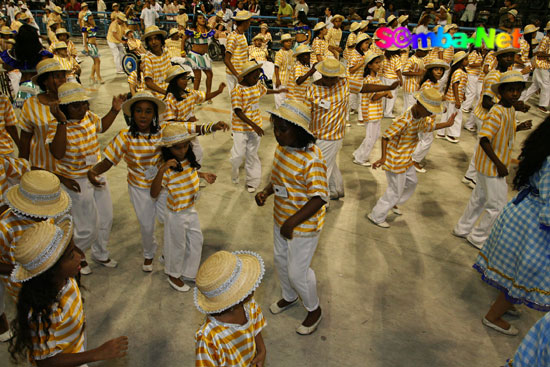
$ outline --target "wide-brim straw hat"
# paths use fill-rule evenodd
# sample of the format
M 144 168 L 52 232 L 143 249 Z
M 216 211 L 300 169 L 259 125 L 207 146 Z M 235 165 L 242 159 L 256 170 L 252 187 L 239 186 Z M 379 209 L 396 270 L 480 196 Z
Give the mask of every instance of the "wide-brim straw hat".
M 467 53 L 464 51 L 460 51 L 456 53 L 455 53 L 452 60 L 451 66 L 453 66 L 459 62 L 467 57 L 468 57 L 468 53 Z
M 378 21 L 379 26 L 381 24 L 387 24 L 386 20 L 383 18 L 379 18 Z
M 247 61 L 243 66 L 242 72 L 238 75 L 238 79 L 241 80 L 247 75 L 253 71 L 261 68 L 263 64 L 264 63 L 257 63 L 254 61 Z
M 80 84 L 76 82 L 68 82 L 61 85 L 58 90 L 58 97 L 61 105 L 66 105 L 71 103 L 89 101 L 90 97 L 88 96 L 84 87 Z
M 253 14 L 246 10 L 241 10 L 243 11 L 238 11 L 233 18 L 233 20 L 238 21 L 245 21 L 251 19 L 252 15 Z
M 173 79 L 181 75 L 186 74 L 192 74 L 193 72 L 191 67 L 185 64 L 183 65 L 174 65 L 169 68 L 166 73 L 165 80 L 166 83 L 170 83 Z
M 429 63 L 424 66 L 426 70 L 431 68 L 435 68 L 438 67 L 443 68 L 446 70 L 450 69 L 450 66 L 444 60 L 440 59 L 434 59 Z
M 55 6 L 53 9 L 53 11 L 59 14 L 62 14 L 63 12 L 63 11 L 59 6 Z
M 434 9 L 434 4 L 430 2 L 431 3 L 428 3 L 425 7 L 425 9 Z
M 526 34 L 529 34 L 535 32 L 539 30 L 539 28 L 532 24 L 528 24 L 530 25 L 525 26 L 523 32 L 524 36 Z
M 14 255 L 16 263 L 11 275 L 11 279 L 15 282 L 23 282 L 33 278 L 45 272 L 56 264 L 59 260 L 73 237 L 73 222 L 71 216 L 67 216 L 54 225 L 53 219 L 35 223 L 24 231 L 17 243 L 14 251 Z
M 176 34 L 179 34 L 179 30 L 176 28 L 171 28 L 168 33 L 168 36 L 169 38 Z
M 448 24 L 443 27 L 445 33 L 446 33 L 452 29 L 459 29 L 459 26 L 455 24 Z
M 317 63 L 315 67 L 318 72 L 324 76 L 331 77 L 339 77 L 345 75 L 346 67 L 336 59 L 328 58 L 318 63 Z
M 71 35 L 70 34 L 65 28 L 58 28 L 55 32 L 56 35 L 60 35 L 65 34 Z
M 158 114 L 161 115 L 166 109 L 166 105 L 161 99 L 157 98 L 148 92 L 140 92 L 135 94 L 132 98 L 124 102 L 122 106 L 123 111 L 127 116 L 131 116 L 131 109 L 132 105 L 138 102 L 143 101 L 148 101 L 153 103 L 157 106 L 158 110 Z
M 501 48 L 494 52 L 494 55 L 495 57 L 502 54 L 511 53 L 518 53 L 519 51 L 519 49 L 514 47 L 507 47 L 505 48 Z
M 409 15 L 401 15 L 398 19 L 398 23 L 401 24 L 405 21 L 409 19 Z
M 415 99 L 420 103 L 430 112 L 434 114 L 439 114 L 443 112 L 443 96 L 437 89 L 433 88 L 426 88 L 414 94 Z
M 356 32 L 355 31 L 361 28 L 361 23 L 359 22 L 353 22 L 350 27 L 350 31 L 352 32 Z
M 216 14 L 217 17 L 223 18 L 224 14 L 224 12 L 220 10 L 220 12 L 219 10 Z
M 67 44 L 63 41 L 57 41 L 52 44 L 53 49 L 56 50 L 65 48 L 65 49 L 67 48 Z
M 127 22 L 127 17 L 122 13 L 121 13 L 117 15 L 117 19 L 119 19 L 123 21 L 123 22 Z
M 509 11 L 508 10 L 508 14 L 513 15 L 515 17 L 517 17 L 518 13 L 518 11 L 514 9 L 513 9 Z
M 280 42 L 290 41 L 294 39 L 295 38 L 291 36 L 291 34 L 286 33 L 281 36 Z
M 44 170 L 32 170 L 22 175 L 20 183 L 9 188 L 4 197 L 7 204 L 13 211 L 24 216 L 34 218 L 56 218 L 65 214 L 70 210 L 71 204 L 71 200 L 66 191 L 61 188 L 61 184 L 59 178 L 52 173 Z
M 362 29 L 368 27 L 368 26 L 370 23 L 370 21 L 368 20 L 362 20 L 360 23 L 360 29 Z
M 288 99 L 278 108 L 267 112 L 271 114 L 279 117 L 287 121 L 288 121 L 304 130 L 315 139 L 315 137 L 309 129 L 309 125 L 311 121 L 311 110 L 305 105 L 301 102 L 294 100 Z
M 253 41 L 257 39 L 259 39 L 263 41 L 265 40 L 264 36 L 260 33 L 259 33 L 253 37 L 252 40 Z
M 358 35 L 355 41 L 355 44 L 358 45 L 362 42 L 363 42 L 370 39 L 370 37 L 369 35 L 365 33 L 362 33 Z
M 524 87 L 527 88 L 533 83 L 531 82 L 526 82 L 523 78 L 522 74 L 517 70 L 512 70 L 504 73 L 500 76 L 499 82 L 492 84 L 491 87 L 492 92 L 498 95 L 499 93 L 499 86 L 509 83 L 524 83 Z
M 317 31 L 322 29 L 326 27 L 326 24 L 323 22 L 319 22 L 314 26 L 313 31 Z
M 0 29 L 0 34 L 7 35 L 11 35 L 13 34 L 12 30 L 8 27 L 6 26 L 2 26 L 1 31 Z
M 144 42 L 148 37 L 155 35 L 161 35 L 164 37 L 166 37 L 167 33 L 159 28 L 158 26 L 154 25 L 153 25 L 146 28 L 144 34 L 143 33 L 143 38 Z
M 543 29 L 546 30 L 550 30 L 550 21 L 548 21 L 545 28 Z
M 160 142 L 157 146 L 164 147 L 169 147 L 184 142 L 189 141 L 195 138 L 199 134 L 193 133 L 189 133 L 189 131 L 185 125 L 181 123 L 174 122 L 168 124 L 162 129 Z
M 333 16 L 332 19 L 333 20 L 337 20 L 335 19 L 340 18 L 342 21 L 346 19 L 345 18 L 343 15 L 337 14 Z
M 204 263 L 199 268 L 196 278 L 196 287 L 194 291 L 194 301 L 197 308 L 200 312 L 207 314 L 214 314 L 224 311 L 241 302 L 254 292 L 261 282 L 265 271 L 263 260 L 259 255 L 253 252 L 245 251 L 237 251 L 232 253 L 225 251 L 219 251 L 208 257 Z
M 386 20 L 388 24 L 392 22 L 392 21 L 397 19 L 397 17 L 396 16 L 392 14 L 392 15 L 389 16 Z
M 36 84 L 39 77 L 47 73 L 59 71 L 66 71 L 68 70 L 64 69 L 58 61 L 52 58 L 48 58 L 48 59 L 41 60 L 36 66 L 37 74 L 31 78 L 31 81 Z
M 294 52 L 293 56 L 296 57 L 302 54 L 307 53 L 311 53 L 313 52 L 312 48 L 308 45 L 299 45 Z
M 81 5 L 81 9 L 85 8 L 83 7 L 88 7 L 88 4 L 86 2 L 82 2 Z
M 367 65 L 372 61 L 377 58 L 380 57 L 384 58 L 384 55 L 375 53 L 375 52 L 370 51 L 365 54 L 365 60 L 364 64 Z

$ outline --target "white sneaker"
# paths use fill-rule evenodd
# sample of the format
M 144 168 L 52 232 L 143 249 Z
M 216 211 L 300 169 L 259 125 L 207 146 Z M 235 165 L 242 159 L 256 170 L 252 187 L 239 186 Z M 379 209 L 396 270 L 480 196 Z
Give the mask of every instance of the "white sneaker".
M 463 178 L 461 180 L 462 183 L 466 184 L 469 188 L 474 189 L 476 185 L 476 182 L 472 179 L 469 178 L 465 176 L 463 176 Z
M 403 215 L 403 212 L 398 208 L 392 208 L 392 212 L 395 214 L 401 216 L 399 215 Z
M 11 329 L 10 329 L 5 332 L 1 334 L 0 335 L 0 342 L 7 342 L 13 337 L 13 333 L 12 333 Z
M 191 289 L 188 285 L 184 283 L 183 287 L 182 285 L 181 287 L 172 282 L 170 278 L 168 276 L 168 281 L 171 287 L 180 292 L 186 292 L 190 290 Z
M 476 248 L 480 250 L 483 248 L 483 243 L 479 243 L 475 241 L 468 235 L 466 238 L 467 242 Z
M 371 165 L 372 164 L 368 161 L 364 162 L 361 162 L 355 159 L 353 159 L 353 163 L 357 165 L 359 165 L 365 167 L 370 167 Z
M 413 165 L 416 171 L 416 172 L 421 173 L 425 173 L 427 172 L 425 168 L 423 167 L 419 168 Z
M 107 262 L 103 262 L 96 259 L 92 257 L 93 260 L 97 263 L 105 267 L 112 268 L 113 268 L 117 267 L 118 263 L 114 260 L 109 258 Z
M 370 213 L 367 216 L 368 219 L 374 224 L 382 228 L 389 228 L 390 226 L 386 221 L 379 223 L 375 222 Z
M 519 330 L 512 325 L 510 325 L 509 329 L 504 329 L 495 324 L 494 324 L 488 320 L 484 317 L 481 322 L 486 326 L 493 329 L 494 330 L 506 335 L 512 336 L 516 336 L 519 332 Z
M 92 273 L 92 271 L 89 265 L 88 263 L 88 265 L 81 267 L 80 271 L 81 275 L 88 275 Z
M 249 186 L 247 186 L 247 191 L 250 193 L 254 193 L 256 190 L 256 188 Z
M 459 142 L 460 141 L 456 138 L 451 136 L 446 135 L 448 136 L 445 136 L 445 139 L 450 142 L 455 144 Z

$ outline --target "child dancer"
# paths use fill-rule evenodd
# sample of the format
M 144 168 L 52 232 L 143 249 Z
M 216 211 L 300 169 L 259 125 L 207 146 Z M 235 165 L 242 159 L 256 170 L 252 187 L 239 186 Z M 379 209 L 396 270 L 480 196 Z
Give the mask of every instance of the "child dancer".
M 369 47 L 369 43 L 370 37 L 365 33 L 361 33 L 356 39 L 356 44 L 355 48 L 351 54 L 348 61 L 347 66 L 348 78 L 352 79 L 356 81 L 360 81 L 364 78 L 365 62 L 366 53 Z M 360 110 L 361 106 L 360 97 L 360 93 L 354 93 L 350 95 L 349 111 L 353 110 L 358 111 L 358 124 L 362 125 L 362 116 Z M 348 120 L 349 122 L 349 115 Z
M 103 186 L 95 187 L 89 184 L 87 177 L 87 173 L 101 158 L 98 139 L 98 133 L 103 133 L 111 127 L 125 100 L 125 94 L 113 97 L 111 110 L 101 119 L 94 113 L 89 110 L 89 98 L 86 94 L 85 90 L 79 83 L 69 82 L 59 87 L 59 105 L 54 105 L 50 108 L 58 124 L 49 129 L 46 141 L 52 154 L 56 159 L 56 174 L 73 180 L 72 185 L 65 185 L 73 204 L 71 211 L 75 226 L 74 240 L 76 245 L 83 253 L 91 246 L 93 260 L 106 267 L 113 268 L 117 266 L 117 262 L 109 257 L 107 246 L 111 229 L 113 216 L 112 202 L 106 178 L 101 179 Z M 90 274 L 91 270 L 83 255 L 81 274 L 86 275 Z
M 338 60 L 340 55 L 343 51 L 340 45 L 341 40 L 342 36 L 342 31 L 341 27 L 344 20 L 344 16 L 337 14 L 332 17 L 331 22 L 333 26 L 330 29 L 329 28 L 325 38 L 328 44 L 329 51 L 333 54 L 329 56 Z
M 246 181 L 247 191 L 251 193 L 255 192 L 260 183 L 261 175 L 261 164 L 258 155 L 258 150 L 261 138 L 264 134 L 262 127 L 262 121 L 261 112 L 259 106 L 259 100 L 263 95 L 268 94 L 284 93 L 288 91 L 285 87 L 277 90 L 268 90 L 264 85 L 259 82 L 261 64 L 249 61 L 243 65 L 243 70 L 239 75 L 240 82 L 231 92 L 231 103 L 233 111 L 232 121 L 233 143 L 231 151 L 231 157 L 232 171 L 231 175 L 233 184 L 238 184 L 239 180 L 239 168 L 245 159 Z
M 305 103 L 306 99 L 305 100 L 307 89 L 312 84 L 312 77 L 316 70 L 311 65 L 311 55 L 313 51 L 308 45 L 302 45 L 295 49 L 294 56 L 297 59 L 294 63 L 294 72 L 290 86 L 290 94 L 292 99 Z
M 160 141 L 160 130 L 163 124 L 159 122 L 159 115 L 165 111 L 166 107 L 163 101 L 146 92 L 142 92 L 135 95 L 121 106 L 125 115 L 129 116 L 129 126 L 121 130 L 113 139 L 104 150 L 105 158 L 88 171 L 88 178 L 93 185 L 98 187 L 104 185 L 97 177 L 108 171 L 113 165 L 117 165 L 121 160 L 125 161 L 128 171 L 127 179 L 128 183 L 128 192 L 138 220 L 140 224 L 144 261 L 141 269 L 145 272 L 150 272 L 154 269 L 152 264 L 157 246 L 154 236 L 155 219 L 157 215 L 161 216 L 163 209 L 163 199 L 153 200 L 149 193 L 151 183 L 157 172 L 160 158 L 160 152 L 157 146 Z
M 143 75 L 147 92 L 148 91 L 158 98 L 163 98 L 166 93 L 166 88 L 165 77 L 166 73 L 171 66 L 170 55 L 168 51 L 164 49 L 166 32 L 161 30 L 156 26 L 150 26 L 145 29 L 143 37 L 145 46 L 148 51 L 143 57 L 142 65 L 143 67 Z
M 226 50 L 224 58 L 224 63 L 226 66 L 226 75 L 228 88 L 230 93 L 237 85 L 239 81 L 237 76 L 242 72 L 244 65 L 248 60 L 248 42 L 246 38 L 245 33 L 250 26 L 252 14 L 247 11 L 238 11 L 233 18 L 236 24 L 236 28 L 235 31 L 231 32 L 227 38 Z M 266 34 L 263 38 L 267 41 Z M 261 26 L 261 32 L 265 29 Z
M 519 158 L 520 162 L 513 184 L 514 189 L 520 191 L 512 201 L 508 202 L 496 221 L 486 242 L 478 256 L 474 268 L 481 273 L 482 280 L 500 291 L 499 295 L 483 319 L 485 325 L 507 335 L 516 335 L 519 331 L 501 317 L 506 313 L 519 314 L 512 304 L 524 304 L 536 310 L 546 312 L 550 310 L 550 288 L 547 278 L 541 271 L 548 267 L 549 260 L 547 255 L 548 233 L 550 227 L 549 202 L 550 172 L 550 145 L 546 143 L 550 140 L 550 118 L 546 118 L 528 137 L 525 141 Z M 510 88 L 500 87 L 503 96 L 510 92 Z
M 468 54 L 463 51 L 459 51 L 454 55 L 451 67 L 450 78 L 448 78 L 445 88 L 446 111 L 443 115 L 442 119 L 445 120 L 451 115 L 457 112 L 454 122 L 454 125 L 437 133 L 436 137 L 445 139 L 452 143 L 458 143 L 461 131 L 462 117 L 462 111 L 461 106 L 464 99 L 465 90 L 468 79 L 465 68 L 468 64 Z
M 266 324 L 260 307 L 253 298 L 254 292 L 259 285 L 265 272 L 263 260 L 258 254 L 247 251 L 228 252 L 220 251 L 212 255 L 200 266 L 197 276 L 194 298 L 197 309 L 207 315 L 203 325 L 196 331 L 195 342 L 196 366 L 222 366 L 229 361 L 236 366 L 264 366 L 266 354 L 266 349 L 261 332 Z M 238 274 L 231 278 L 230 274 Z
M 281 37 L 282 48 L 275 54 L 274 81 L 274 86 L 276 90 L 281 88 L 286 89 L 290 86 L 291 76 L 293 69 L 293 50 L 292 52 L 293 37 L 289 34 L 283 34 Z M 287 93 L 279 93 L 274 96 L 276 109 L 284 102 L 287 97 Z
M 415 103 L 414 95 L 412 95 L 420 89 L 420 82 L 425 72 L 423 59 L 432 48 L 425 47 L 427 48 L 418 47 L 412 57 L 410 57 L 404 65 L 402 74 L 404 78 L 403 91 L 403 111 L 405 111 Z
M 544 27 L 545 35 L 538 46 L 538 50 L 536 53 L 534 61 L 533 83 L 526 91 L 522 97 L 522 101 L 526 101 L 540 88 L 540 96 L 537 108 L 544 113 L 548 112 L 548 107 L 550 103 L 550 59 L 549 55 L 550 49 L 550 27 Z
M 366 167 L 370 167 L 369 157 L 373 147 L 380 134 L 380 123 L 383 116 L 383 98 L 393 98 L 391 91 L 383 91 L 385 92 L 370 93 L 362 95 L 361 100 L 362 116 L 366 122 L 366 128 L 365 137 L 360 146 L 353 152 L 353 163 Z M 372 52 L 368 52 L 365 57 L 364 83 L 373 84 L 384 85 L 378 76 L 380 70 L 382 65 L 383 55 L 378 55 Z
M 530 120 L 516 125 L 514 104 L 518 101 L 521 93 L 529 83 L 524 81 L 520 72 L 516 71 L 504 72 L 500 77 L 500 81 L 491 85 L 492 93 L 496 96 L 500 95 L 500 102 L 492 106 L 478 133 L 480 139 L 474 156 L 477 181 L 465 211 L 452 232 L 456 236 L 466 238 L 468 242 L 480 250 L 489 235 L 492 225 L 507 202 L 507 188 L 506 178 L 511 162 L 511 154 L 516 131 L 526 130 L 531 128 Z M 484 214 L 476 227 L 475 225 L 482 213 Z
M 15 257 L 17 264 L 11 275 L 12 280 L 23 284 L 17 303 L 17 316 L 14 322 L 15 338 L 10 341 L 9 353 L 17 362 L 30 358 L 34 365 L 79 366 L 91 362 L 119 358 L 125 356 L 128 348 L 128 339 L 124 336 L 113 339 L 94 349 L 86 351 L 85 315 L 79 285 L 76 279 L 80 269 L 80 253 L 72 240 L 72 221 L 67 217 L 56 225 L 49 221 L 36 223 L 23 234 L 15 250 Z
M 373 223 L 382 228 L 387 228 L 391 227 L 386 221 L 387 214 L 391 210 L 398 215 L 402 214 L 396 206 L 404 203 L 413 195 L 417 182 L 416 174 L 412 163 L 411 156 L 417 144 L 419 132 L 427 132 L 452 126 L 456 114 L 451 115 L 447 122 L 435 124 L 434 120 L 427 119 L 430 115 L 442 113 L 443 96 L 435 88 L 427 88 L 415 93 L 417 103 L 392 122 L 382 137 L 382 151 L 381 158 L 372 164 L 373 169 L 383 166 L 386 171 L 388 186 L 385 193 L 379 200 L 367 217 Z
M 314 33 L 312 45 L 311 46 L 314 51 L 315 57 L 317 62 L 323 61 L 325 58 L 333 56 L 332 52 L 329 50 L 329 46 L 325 38 L 328 31 L 324 22 L 318 22 L 313 29 Z
M 473 48 L 468 55 L 468 66 L 466 67 L 466 71 L 468 78 L 465 96 L 465 100 L 462 106 L 462 111 L 467 113 L 471 112 L 472 106 L 477 104 L 482 85 L 482 80 L 480 80 L 480 75 L 483 62 L 483 57 L 479 48 Z M 464 124 L 464 128 L 470 131 L 474 128 Z
M 263 206 L 270 195 L 275 194 L 274 205 L 274 259 L 282 290 L 282 298 L 270 306 L 270 311 L 274 314 L 280 313 L 297 303 L 299 296 L 308 312 L 307 317 L 296 330 L 300 335 L 308 335 L 315 331 L 321 320 L 322 314 L 317 291 L 315 273 L 310 267 L 311 261 L 317 246 L 324 221 L 325 205 L 328 201 L 328 185 L 325 165 L 320 149 L 314 144 L 315 138 L 308 127 L 311 121 L 310 110 L 302 103 L 289 100 L 278 109 L 270 112 L 274 128 L 274 134 L 278 144 L 275 154 L 270 182 L 255 198 L 257 205 Z
M 253 44 L 248 47 L 249 61 L 255 61 L 258 63 L 262 62 L 266 62 L 268 57 L 268 52 L 263 46 L 263 42 L 264 38 L 261 34 L 257 34 L 252 40 Z
M 58 40 L 57 42 L 53 43 L 52 46 L 54 50 L 54 59 L 59 62 L 59 63 L 63 69 L 68 71 L 66 75 L 67 80 L 71 82 L 76 82 L 76 78 L 80 76 L 81 69 L 76 60 L 68 55 L 68 51 L 66 43 Z
M 360 27 L 360 23 L 358 22 L 352 22 L 352 23 L 349 30 L 350 32 L 346 41 L 346 46 L 344 50 L 342 55 L 344 60 L 349 61 L 351 55 L 355 49 L 356 40 L 358 36 L 358 34 Z
M 385 58 L 382 65 L 382 72 L 381 79 L 385 85 L 391 85 L 398 80 L 400 87 L 403 83 L 401 72 L 402 65 L 401 64 L 400 49 L 395 46 L 385 49 Z M 393 89 L 392 94 L 393 98 L 388 98 L 384 99 L 384 118 L 394 118 L 393 109 L 397 95 L 397 89 Z
M 201 168 L 191 148 L 190 141 L 195 138 L 198 134 L 190 134 L 184 125 L 176 123 L 170 123 L 162 131 L 162 136 L 160 144 L 163 162 L 151 184 L 150 193 L 152 198 L 157 199 L 163 186 L 167 191 L 167 207 L 164 220 L 164 250 L 165 272 L 168 276 L 168 282 L 176 291 L 185 292 L 191 288 L 182 279 L 194 281 L 199 267 L 203 242 L 198 215 L 194 207 L 199 191 L 199 177 L 204 179 L 211 184 L 215 182 L 217 175 L 197 171 Z

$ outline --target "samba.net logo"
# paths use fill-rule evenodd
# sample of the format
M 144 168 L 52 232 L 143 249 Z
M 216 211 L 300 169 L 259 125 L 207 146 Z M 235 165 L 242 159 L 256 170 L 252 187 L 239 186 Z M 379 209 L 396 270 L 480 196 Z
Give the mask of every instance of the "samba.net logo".
M 410 46 L 414 49 L 420 48 L 435 47 L 447 48 L 452 47 L 456 49 L 467 49 L 469 45 L 473 44 L 477 48 L 481 47 L 483 43 L 489 49 L 513 47 L 520 48 L 519 40 L 521 36 L 520 29 L 517 28 L 513 30 L 512 34 L 502 32 L 497 34 L 495 28 L 490 28 L 488 34 L 484 27 L 478 27 L 472 37 L 462 32 L 457 32 L 453 34 L 444 32 L 443 27 L 439 27 L 436 33 L 432 32 L 417 34 L 412 34 L 408 28 L 400 27 L 393 29 L 386 27 L 377 28 L 375 35 L 380 39 L 375 42 L 378 47 L 382 49 L 386 49 L 394 46 L 398 48 L 406 48 Z

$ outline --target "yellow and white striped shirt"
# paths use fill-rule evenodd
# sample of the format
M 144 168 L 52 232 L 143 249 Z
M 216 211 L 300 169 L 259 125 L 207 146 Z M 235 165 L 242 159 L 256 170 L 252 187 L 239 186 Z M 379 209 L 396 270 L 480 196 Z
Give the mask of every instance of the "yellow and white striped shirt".
M 484 79 L 482 87 L 481 98 L 480 98 L 476 107 L 474 111 L 475 116 L 479 118 L 483 122 L 488 116 L 489 111 L 482 107 L 483 97 L 486 95 L 492 98 L 495 103 L 497 102 L 497 97 L 495 93 L 491 90 L 491 86 L 495 83 L 500 81 L 501 72 L 496 69 L 489 72 Z
M 133 70 L 128 77 L 128 81 L 129 85 L 133 85 L 136 89 L 136 92 L 144 91 L 145 89 L 144 78 L 142 74 L 141 77 L 140 81 L 137 80 L 138 72 L 137 70 Z
M 247 366 L 251 366 L 251 362 L 256 354 L 256 349 L 255 338 L 261 331 L 265 327 L 266 323 L 260 307 L 252 297 L 251 300 L 243 305 L 247 319 L 246 324 L 240 325 L 225 323 L 217 320 L 212 316 L 208 315 L 204 323 L 197 331 L 195 337 L 195 355 L 196 359 L 195 363 L 195 367 Z
M 451 77 L 451 81 L 448 89 L 445 96 L 445 100 L 449 102 L 456 102 L 453 86 L 455 83 L 459 83 L 458 88 L 458 96 L 460 103 L 464 102 L 466 86 L 468 81 L 468 76 L 466 72 L 460 68 L 455 70 Z
M 66 125 L 67 139 L 65 154 L 63 158 L 57 161 L 57 173 L 65 177 L 74 179 L 77 178 L 86 177 L 88 170 L 101 160 L 101 156 L 97 134 L 102 132 L 102 125 L 101 118 L 89 110 L 81 121 L 68 120 Z M 57 126 L 49 130 L 46 144 L 50 144 L 53 140 L 56 134 Z
M 6 129 L 7 126 L 17 126 L 17 118 L 14 111 L 13 107 L 7 96 L 3 95 L 0 95 L 0 155 L 8 155 L 14 152 L 13 140 L 9 134 Z
M 279 195 L 275 190 L 274 207 L 274 219 L 278 226 L 282 226 L 286 220 L 302 208 L 312 198 L 318 196 L 328 203 L 328 183 L 326 175 L 326 166 L 321 151 L 315 144 L 303 149 L 277 145 L 271 175 L 271 182 L 275 188 L 284 188 Z M 317 212 L 294 229 L 294 236 L 307 236 L 320 232 L 324 224 L 325 208 L 324 206 Z
M 357 80 L 359 80 L 363 79 L 363 75 L 365 66 L 359 67 L 356 71 L 352 73 L 350 69 L 361 63 L 365 61 L 365 55 L 361 55 L 357 50 L 353 50 L 350 56 L 347 66 L 347 71 L 349 78 Z
M 231 101 L 232 109 L 234 110 L 238 108 L 252 121 L 261 128 L 263 126 L 262 122 L 261 111 L 259 105 L 259 99 L 267 93 L 267 88 L 262 84 L 258 82 L 257 84 L 249 87 L 238 84 L 231 92 Z M 232 130 L 235 132 L 250 132 L 254 131 L 251 126 L 247 124 L 238 117 L 236 113 L 232 113 Z
M 383 137 L 388 139 L 386 154 L 386 160 L 383 169 L 397 174 L 404 173 L 411 167 L 413 163 L 411 158 L 419 139 L 417 135 L 421 132 L 430 132 L 435 130 L 435 121 L 428 118 L 414 119 L 410 108 L 400 116 L 394 120 L 384 133 Z
M 181 40 L 178 40 L 166 39 L 165 44 L 168 52 L 171 58 L 176 57 L 182 57 L 182 44 Z
M 248 53 L 248 43 L 244 34 L 240 34 L 236 31 L 232 31 L 228 36 L 226 42 L 226 52 L 229 52 L 231 55 L 231 62 L 239 75 L 242 70 L 243 65 L 247 62 L 249 58 Z M 226 74 L 232 74 L 230 70 L 226 66 Z
M 550 35 L 545 35 L 547 36 L 544 36 L 540 43 L 538 47 L 538 52 L 546 53 L 550 53 Z M 550 59 L 546 58 L 543 58 L 535 57 L 535 67 L 541 69 L 546 70 L 550 69 Z
M 290 82 L 292 75 L 294 61 L 293 58 L 293 50 L 288 50 L 280 49 L 275 56 L 275 63 L 274 61 L 275 66 L 279 68 L 279 76 L 281 85 L 288 86 Z
M 488 138 L 495 154 L 502 163 L 509 169 L 511 161 L 511 154 L 515 138 L 516 128 L 515 110 L 513 107 L 507 108 L 498 104 L 492 107 L 483 123 L 478 135 L 480 139 L 484 137 Z M 475 157 L 475 167 L 477 171 L 487 176 L 494 177 L 498 176 L 498 172 L 496 166 L 478 143 L 476 150 Z
M 439 59 L 439 56 L 437 48 L 433 48 L 433 49 L 428 52 L 428 53 L 423 59 L 424 64 L 426 65 L 437 59 Z
M 50 112 L 49 106 L 40 103 L 37 96 L 32 96 L 24 102 L 19 118 L 19 122 L 21 130 L 33 134 L 30 144 L 30 152 L 29 159 L 31 166 L 35 166 L 52 172 L 56 172 L 56 161 L 45 142 L 47 136 L 50 129 L 55 128 L 57 122 L 55 118 Z
M 488 73 L 496 68 L 498 64 L 498 60 L 497 59 L 495 55 L 494 57 L 494 51 L 489 51 L 486 55 L 483 62 L 481 74 L 481 78 L 485 78 Z M 486 74 L 483 70 L 485 67 L 485 65 L 489 65 L 487 73 Z
M 384 50 L 376 46 L 376 42 L 372 42 L 372 43 L 369 47 L 369 51 L 373 52 L 378 55 L 384 55 Z
M 147 52 L 143 57 L 142 65 L 143 71 L 143 79 L 151 78 L 154 83 L 161 88 L 166 89 L 168 85 L 165 81 L 166 72 L 171 66 L 170 55 L 168 51 L 164 50 L 160 56 L 157 56 L 150 52 Z M 158 92 L 149 89 L 145 86 L 146 90 L 150 92 L 155 96 L 162 99 L 164 95 Z
M 414 55 L 409 58 L 407 62 L 403 68 L 403 72 L 418 72 L 424 69 L 424 64 L 421 58 Z M 403 91 L 409 93 L 415 92 L 419 89 L 420 83 L 422 76 L 414 76 L 410 77 L 404 76 L 403 78 L 404 80 Z
M 525 39 L 521 38 L 519 40 L 520 46 L 520 50 L 519 54 L 523 63 L 525 64 L 529 64 L 529 54 L 530 48 L 529 44 Z
M 475 67 L 469 66 L 471 65 L 480 63 L 484 60 L 481 54 L 475 50 L 474 50 L 468 54 L 468 61 L 469 65 L 466 67 L 466 69 L 468 75 L 477 76 L 479 77 L 481 73 L 482 65 L 477 67 Z
M 171 168 L 167 170 L 164 174 L 162 182 L 162 186 L 166 188 L 168 192 L 167 201 L 167 208 L 174 212 L 179 212 L 193 207 L 195 201 L 198 197 L 199 187 L 199 177 L 196 170 L 191 167 L 190 163 L 186 160 L 180 162 L 183 170 L 179 172 Z
M 254 60 L 259 63 L 259 62 L 263 62 L 267 61 L 267 50 L 262 47 L 257 47 L 253 45 L 249 45 L 248 50 L 249 60 Z
M 346 46 L 343 51 L 343 58 L 347 60 L 349 60 L 349 58 L 354 50 L 356 50 L 354 48 L 355 46 L 355 41 L 357 38 L 357 34 L 356 34 L 352 32 L 348 35 L 348 37 L 346 41 Z M 350 48 L 348 47 L 352 42 L 354 45 L 354 46 L 354 47 Z
M 31 169 L 29 162 L 25 159 L 21 158 L 15 158 L 8 156 L 0 156 L 0 203 L 3 202 L 4 196 L 9 186 L 8 178 L 14 182 L 18 182 L 23 174 Z
M 138 55 L 142 55 L 142 51 L 141 50 L 142 44 L 140 40 L 135 38 L 133 39 L 128 39 L 127 41 L 127 45 L 130 51 L 132 51 L 138 54 Z
M 443 51 L 443 58 L 442 56 L 443 61 L 444 61 L 450 65 L 451 61 L 452 62 L 454 54 L 454 47 L 450 46 L 452 47 L 444 48 Z
M 327 41 L 329 46 L 335 47 L 339 47 L 341 41 L 342 35 L 342 29 L 338 28 L 338 29 L 333 27 L 328 30 L 326 37 L 326 41 Z
M 74 44 L 71 40 L 70 40 L 65 41 L 65 42 L 67 46 L 67 51 L 69 56 L 73 58 L 77 56 L 78 54 L 78 53 Z M 49 47 L 49 51 L 53 54 L 54 53 L 53 42 Z
M 303 76 L 308 73 L 311 68 L 310 66 L 303 65 L 300 61 L 296 61 L 294 65 L 294 74 L 292 78 L 292 82 L 290 84 L 290 91 L 292 98 L 296 100 L 301 102 L 306 103 L 306 95 L 308 87 L 312 84 L 313 80 L 312 77 L 307 78 L 300 86 L 295 82 L 298 78 Z
M 172 93 L 168 93 L 164 100 L 166 104 L 167 108 L 164 114 L 160 117 L 161 121 L 167 121 L 171 120 L 176 121 L 187 121 L 194 116 L 194 109 L 197 104 L 205 102 L 206 94 L 204 91 L 192 90 L 187 90 L 187 94 L 185 98 L 178 102 Z
M 315 56 L 321 56 L 321 61 L 333 54 L 332 53 L 328 48 L 329 45 L 327 41 L 318 37 L 316 37 L 313 41 L 312 46 L 313 52 Z
M 387 79 L 393 79 L 397 80 L 398 78 L 397 71 L 402 69 L 400 68 L 402 68 L 400 55 L 396 54 L 392 56 L 389 59 L 385 58 L 384 59 L 382 63 L 382 76 Z
M 30 330 L 33 346 L 31 354 L 31 359 L 36 360 L 41 360 L 49 358 L 61 353 L 68 354 L 84 352 L 86 344 L 85 327 L 85 317 L 81 295 L 77 282 L 74 278 L 69 278 L 67 282 L 58 295 L 57 301 L 52 307 L 53 311 L 50 316 L 51 324 L 48 329 L 48 336 L 46 336 L 45 324 L 39 323 L 38 325 L 31 323 L 31 330 Z M 29 321 L 31 321 L 29 314 Z
M 409 59 L 409 52 L 408 48 L 406 49 L 401 50 L 400 59 L 401 57 L 401 63 L 402 67 L 404 67 Z
M 376 93 L 366 93 L 362 95 L 361 104 L 363 119 L 366 122 L 374 122 L 383 119 L 383 97 L 373 102 L 372 99 Z M 364 78 L 364 84 L 372 84 L 383 85 L 383 83 L 378 76 L 374 77 L 370 75 Z
M 67 77 L 73 76 L 73 78 L 75 74 L 74 71 L 78 64 L 77 63 L 75 59 L 69 56 L 70 57 L 62 57 L 56 54 L 55 56 L 54 54 L 54 59 L 58 61 L 58 62 L 64 70 L 68 70 Z

